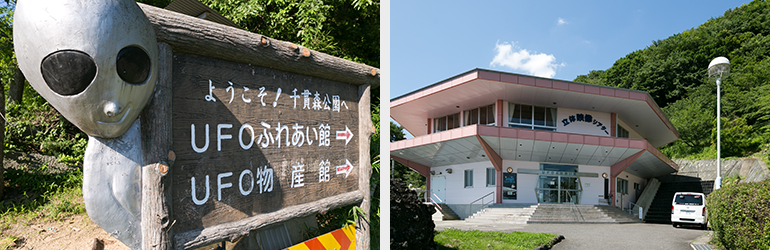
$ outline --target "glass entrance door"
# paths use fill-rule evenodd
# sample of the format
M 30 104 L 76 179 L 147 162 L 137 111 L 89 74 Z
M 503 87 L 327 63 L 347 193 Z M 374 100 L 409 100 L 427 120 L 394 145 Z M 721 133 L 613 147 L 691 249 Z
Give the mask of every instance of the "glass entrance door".
M 547 203 L 559 203 L 559 184 L 560 186 L 559 176 L 545 176 L 541 175 L 538 179 L 539 179 L 537 189 L 538 202 Z
M 538 184 L 536 190 L 538 202 L 545 203 L 574 204 L 578 204 L 580 199 L 581 187 L 578 177 L 558 176 L 551 176 L 541 175 L 538 179 Z

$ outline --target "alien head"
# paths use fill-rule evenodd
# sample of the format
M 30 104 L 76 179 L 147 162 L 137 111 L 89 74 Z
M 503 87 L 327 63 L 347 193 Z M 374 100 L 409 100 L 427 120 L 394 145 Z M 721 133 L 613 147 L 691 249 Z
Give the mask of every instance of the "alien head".
M 41 95 L 70 121 L 90 136 L 112 138 L 120 136 L 130 127 L 150 98 L 154 89 L 158 70 L 158 49 L 154 31 L 146 16 L 133 0 L 39 0 L 35 1 L 19 1 L 16 6 L 14 21 L 14 47 L 20 68 L 30 83 Z

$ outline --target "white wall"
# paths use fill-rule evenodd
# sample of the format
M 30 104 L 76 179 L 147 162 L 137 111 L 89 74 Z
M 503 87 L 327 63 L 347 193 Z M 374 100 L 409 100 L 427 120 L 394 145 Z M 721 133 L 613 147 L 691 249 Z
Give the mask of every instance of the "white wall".
M 584 173 L 597 173 L 599 177 L 580 177 L 580 181 L 583 189 L 580 204 L 590 204 L 595 205 L 599 204 L 599 199 L 604 199 L 604 178 L 601 177 L 602 173 L 610 174 L 610 167 L 599 166 L 579 165 L 579 172 Z
M 486 187 L 486 168 L 493 168 L 494 166 L 489 162 L 479 162 L 477 163 L 460 164 L 440 167 L 435 167 L 431 168 L 431 171 L 435 171 L 436 175 L 444 175 L 446 178 L 446 198 L 445 203 L 450 204 L 468 204 L 486 194 L 495 191 L 495 186 Z M 464 188 L 464 170 L 473 169 L 473 188 Z M 448 174 L 446 170 L 452 168 L 452 173 Z
M 622 198 L 626 201 L 622 201 L 622 207 L 625 208 L 631 207 L 627 203 L 627 201 L 636 202 L 637 198 L 638 198 L 635 190 L 634 189 L 634 183 L 642 184 L 641 189 L 642 187 L 642 191 L 646 185 L 646 179 L 628 173 L 624 171 L 619 174 L 614 180 L 617 185 L 617 178 L 621 178 L 627 180 L 628 180 L 628 194 L 623 194 Z M 615 206 L 621 206 L 620 193 L 616 192 L 615 195 Z M 618 190 L 617 187 L 616 185 L 616 190 Z
M 516 177 L 517 177 L 517 200 L 509 200 L 503 199 L 503 203 L 528 203 L 532 204 L 537 203 L 537 199 L 535 191 L 535 187 L 537 183 L 537 179 L 538 175 L 532 174 L 524 174 L 518 173 Z M 539 163 L 537 162 L 503 160 L 503 172 L 509 167 L 513 168 L 513 172 L 517 173 L 519 169 L 528 169 L 539 170 Z
M 434 176 L 445 176 L 446 180 L 446 198 L 445 203 L 450 204 L 468 204 L 484 195 L 496 191 L 494 186 L 486 187 L 486 168 L 493 168 L 493 165 L 489 162 L 474 163 L 462 164 L 430 168 L 437 174 Z M 610 173 L 610 167 L 583 165 L 579 165 L 579 172 L 584 173 L 597 173 L 598 177 L 579 177 L 583 189 L 580 204 L 597 204 L 604 194 L 604 183 L 601 173 Z M 535 174 L 526 174 L 518 173 L 517 175 L 517 200 L 503 200 L 503 203 L 538 203 L 535 190 L 539 176 Z M 519 169 L 525 169 L 540 170 L 540 162 L 519 161 L 503 160 L 503 172 L 510 166 L 515 174 Z M 474 181 L 474 186 L 471 188 L 464 188 L 464 170 L 473 169 Z M 633 182 L 640 183 L 644 183 L 644 179 L 629 175 L 634 178 L 627 178 L 629 181 L 629 192 L 632 193 L 633 186 Z M 453 171 L 452 175 L 446 172 L 450 167 Z M 623 196 L 628 200 L 629 196 Z M 625 173 L 621 176 L 625 177 Z
M 611 116 L 609 113 L 563 108 L 557 108 L 557 131 L 559 132 L 583 134 L 601 136 L 610 136 L 611 128 Z M 599 123 L 595 124 L 591 121 L 587 122 L 583 121 L 569 121 L 569 117 L 577 115 L 578 114 L 589 114 L 592 116 L 592 120 L 595 120 L 601 123 L 601 126 L 597 126 Z M 565 124 L 564 119 L 568 119 L 566 126 Z M 603 125 L 606 130 L 601 130 Z

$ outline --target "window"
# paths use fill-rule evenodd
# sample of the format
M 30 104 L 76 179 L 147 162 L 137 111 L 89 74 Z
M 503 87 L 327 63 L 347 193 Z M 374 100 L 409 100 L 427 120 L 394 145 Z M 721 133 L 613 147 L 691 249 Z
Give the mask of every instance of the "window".
M 616 137 L 621 138 L 629 138 L 629 131 L 622 127 L 623 126 L 618 125 L 617 128 L 617 130 Z
M 472 188 L 473 186 L 473 170 L 471 169 L 469 169 L 464 171 L 464 187 L 467 188 Z
M 617 178 L 617 184 L 616 191 L 623 194 L 628 194 L 628 180 Z
M 530 129 L 556 131 L 556 126 L 557 109 L 553 108 L 509 103 L 509 119 L 508 123 L 509 127 L 525 128 Z
M 460 127 L 460 122 L 459 113 L 455 113 L 447 116 L 436 118 L 434 118 L 434 133 L 448 130 Z
M 482 124 L 487 125 L 495 125 L 495 108 L 494 104 L 489 105 L 469 110 L 465 110 L 463 114 L 465 121 L 464 125 Z
M 703 204 L 703 198 L 701 195 L 697 194 L 678 194 L 676 197 L 675 201 L 676 205 L 684 205 L 699 206 Z
M 486 171 L 486 186 L 488 187 L 495 186 L 496 184 L 496 172 L 495 168 L 487 168 Z

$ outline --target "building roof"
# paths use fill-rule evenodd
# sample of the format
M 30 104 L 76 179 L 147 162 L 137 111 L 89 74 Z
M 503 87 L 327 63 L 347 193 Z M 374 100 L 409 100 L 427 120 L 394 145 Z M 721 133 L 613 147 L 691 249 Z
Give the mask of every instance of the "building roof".
M 501 99 L 509 102 L 551 107 L 560 107 L 610 113 L 616 113 L 618 118 L 623 121 L 655 147 L 663 146 L 678 139 L 678 132 L 647 92 L 641 91 L 536 77 L 482 69 L 474 69 L 469 71 L 398 97 L 391 99 L 391 117 L 415 137 L 427 135 L 427 122 L 424 118 L 434 118 L 493 103 L 497 100 Z
M 221 24 L 238 28 L 241 28 L 233 22 L 207 6 L 199 1 L 197 0 L 174 0 L 164 9 L 196 17 L 213 22 Z
M 443 166 L 486 161 L 499 162 L 503 160 L 526 161 L 603 166 L 611 166 L 611 176 L 616 178 L 622 171 L 644 178 L 656 177 L 677 171 L 679 167 L 656 148 L 678 139 L 678 133 L 647 92 L 544 78 L 480 69 L 475 69 L 391 100 L 391 117 L 411 133 L 415 138 L 390 143 L 391 157 L 416 169 L 425 175 L 430 167 Z M 634 139 L 504 127 L 481 125 L 471 125 L 431 134 L 427 133 L 427 119 L 448 115 L 496 102 L 498 99 L 516 103 L 613 113 L 645 139 Z

